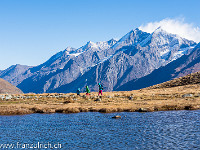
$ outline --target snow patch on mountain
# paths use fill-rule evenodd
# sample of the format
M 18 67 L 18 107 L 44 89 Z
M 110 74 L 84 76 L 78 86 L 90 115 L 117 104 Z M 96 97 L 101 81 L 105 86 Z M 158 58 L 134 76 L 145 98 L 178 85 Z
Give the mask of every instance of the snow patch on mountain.
M 180 49 L 176 52 L 175 52 L 173 57 L 171 61 L 177 60 L 175 59 L 182 57 L 180 56 L 184 55 L 188 53 L 188 50 L 193 49 L 194 49 L 195 46 L 191 46 L 186 48 Z
M 76 56 L 80 55 L 80 54 L 89 50 L 97 51 L 95 50 L 100 51 L 105 50 L 111 48 L 117 41 L 113 39 L 112 39 L 108 41 L 103 41 L 97 42 L 95 43 L 91 41 L 87 42 L 87 44 L 73 51 L 73 53 L 71 52 L 70 54 L 74 54 Z
M 75 53 L 71 53 L 67 51 L 64 52 L 69 56 L 75 56 L 76 57 L 83 53 L 84 52 L 78 53 L 73 52 Z

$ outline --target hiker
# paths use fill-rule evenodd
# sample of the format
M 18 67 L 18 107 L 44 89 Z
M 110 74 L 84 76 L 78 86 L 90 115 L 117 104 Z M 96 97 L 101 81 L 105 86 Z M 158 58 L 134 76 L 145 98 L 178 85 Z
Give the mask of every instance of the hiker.
M 89 96 L 90 91 L 88 86 L 86 86 L 86 95 Z
M 80 88 L 78 88 L 77 91 L 77 95 L 80 96 Z
M 99 83 L 98 82 L 99 90 L 98 97 L 101 93 L 102 96 L 103 94 L 102 95 L 103 86 Z

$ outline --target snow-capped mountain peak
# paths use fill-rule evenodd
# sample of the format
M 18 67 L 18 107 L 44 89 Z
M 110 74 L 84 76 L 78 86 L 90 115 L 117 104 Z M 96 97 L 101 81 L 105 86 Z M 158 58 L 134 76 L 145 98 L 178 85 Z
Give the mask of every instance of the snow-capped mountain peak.
M 64 50 L 70 52 L 75 50 L 76 49 L 69 46 Z
M 148 43 L 149 49 L 150 49 L 156 52 L 161 59 L 161 63 L 164 65 L 165 65 L 176 59 L 181 57 L 183 55 L 188 53 L 190 49 L 191 50 L 192 50 L 196 44 L 194 41 L 191 41 L 183 38 L 178 35 L 169 33 L 161 28 L 162 27 L 159 27 L 147 38 L 145 42 Z M 145 45 L 144 43 L 143 41 L 143 45 Z
M 116 43 L 119 42 L 113 38 L 110 40 L 106 42 L 111 46 L 112 46 Z
M 87 42 L 87 44 L 81 47 L 76 50 L 78 52 L 82 52 L 90 50 L 97 50 L 97 51 L 101 50 L 105 50 L 113 46 L 117 41 L 113 39 L 112 39 L 108 41 L 103 41 L 97 42 L 95 43 L 91 41 Z
M 120 39 L 112 48 L 114 49 L 118 49 L 124 46 L 133 45 L 135 45 L 147 38 L 150 34 L 142 31 L 140 29 L 136 28 L 135 30 L 132 30 Z
M 180 46 L 184 44 L 189 45 L 193 45 L 197 44 L 193 41 L 188 40 L 183 38 L 178 35 L 169 33 L 161 28 L 162 27 L 157 28 L 152 34 L 152 40 L 153 38 L 152 42 L 156 42 L 156 44 L 162 45 L 169 44 L 171 47 L 177 44 Z

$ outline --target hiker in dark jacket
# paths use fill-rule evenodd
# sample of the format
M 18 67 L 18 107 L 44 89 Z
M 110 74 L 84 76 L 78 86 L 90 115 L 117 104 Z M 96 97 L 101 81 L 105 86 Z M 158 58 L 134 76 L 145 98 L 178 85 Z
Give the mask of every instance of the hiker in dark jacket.
M 88 86 L 86 86 L 86 95 L 89 96 L 90 91 Z
M 80 95 L 80 88 L 78 88 L 77 91 L 77 95 L 81 96 Z
M 99 87 L 99 91 L 98 96 L 101 94 L 102 96 L 103 94 L 102 95 L 103 86 L 99 83 L 98 82 Z

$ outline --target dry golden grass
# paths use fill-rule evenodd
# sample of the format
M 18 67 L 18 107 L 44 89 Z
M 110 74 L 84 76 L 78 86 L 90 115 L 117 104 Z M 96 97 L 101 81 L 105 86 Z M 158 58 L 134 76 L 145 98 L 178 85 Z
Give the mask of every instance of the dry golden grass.
M 70 113 L 89 112 L 87 111 L 95 112 L 99 112 L 106 113 L 126 111 L 126 112 L 143 111 L 154 111 L 177 110 L 181 110 L 185 109 L 189 110 L 194 109 L 200 109 L 200 87 L 200 84 L 190 85 L 168 88 L 152 89 L 144 89 L 132 91 L 110 92 L 104 92 L 101 101 L 96 101 L 98 98 L 98 93 L 91 93 L 90 97 L 86 97 L 84 93 L 80 94 L 83 96 L 77 96 L 75 93 L 63 94 L 63 97 L 52 97 L 59 94 L 55 93 L 47 94 L 29 94 L 27 95 L 34 97 L 29 99 L 13 99 L 5 101 L 6 100 L 0 100 L 0 115 L 13 115 L 35 113 Z M 183 96 L 186 94 L 192 94 L 192 96 Z

